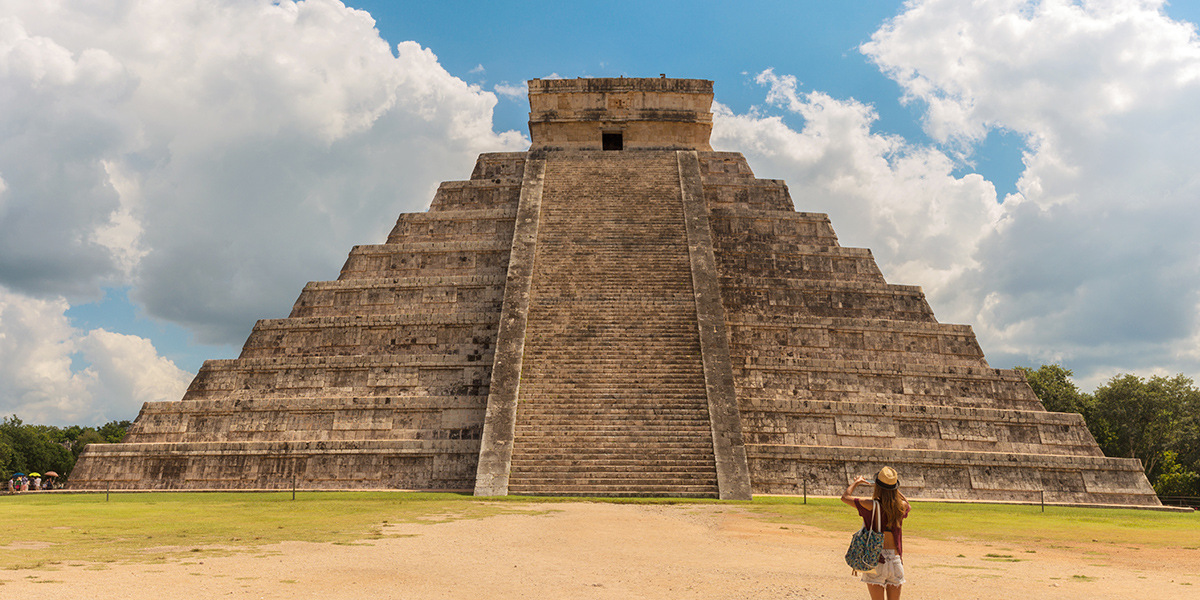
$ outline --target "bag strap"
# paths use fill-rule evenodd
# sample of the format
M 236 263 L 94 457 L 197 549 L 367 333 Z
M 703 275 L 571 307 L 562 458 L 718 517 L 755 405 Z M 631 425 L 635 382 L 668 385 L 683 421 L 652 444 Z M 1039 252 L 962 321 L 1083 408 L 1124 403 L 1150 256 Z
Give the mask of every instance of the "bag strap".
M 873 505 L 872 512 L 872 519 L 871 530 L 876 532 L 876 525 L 878 522 L 878 532 L 882 534 L 881 514 L 878 514 L 882 511 L 877 512 L 879 508 L 879 504 L 876 500 L 872 500 Z

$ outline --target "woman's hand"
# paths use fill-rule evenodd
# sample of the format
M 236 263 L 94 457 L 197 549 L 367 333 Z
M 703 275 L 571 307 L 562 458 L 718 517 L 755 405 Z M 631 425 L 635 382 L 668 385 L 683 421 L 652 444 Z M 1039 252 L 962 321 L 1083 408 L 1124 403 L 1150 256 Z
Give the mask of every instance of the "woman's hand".
M 841 497 L 841 500 L 848 505 L 855 506 L 855 501 L 852 495 L 857 486 L 863 483 L 867 483 L 868 481 L 864 476 L 857 476 L 854 480 L 846 489 Z

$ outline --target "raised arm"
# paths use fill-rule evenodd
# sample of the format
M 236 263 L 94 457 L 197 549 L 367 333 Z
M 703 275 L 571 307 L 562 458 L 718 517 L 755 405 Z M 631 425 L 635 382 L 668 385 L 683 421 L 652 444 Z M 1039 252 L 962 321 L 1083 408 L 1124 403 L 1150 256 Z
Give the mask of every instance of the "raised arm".
M 851 506 L 855 506 L 855 500 L 852 495 L 859 484 L 867 483 L 866 477 L 858 476 L 845 490 L 841 497 L 841 501 Z

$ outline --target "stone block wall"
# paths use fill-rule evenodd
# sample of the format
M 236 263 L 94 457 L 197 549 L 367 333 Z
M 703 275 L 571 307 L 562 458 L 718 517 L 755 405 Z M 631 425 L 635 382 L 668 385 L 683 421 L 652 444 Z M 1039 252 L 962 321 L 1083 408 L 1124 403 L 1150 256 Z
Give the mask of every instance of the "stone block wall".
M 376 440 L 369 443 L 353 441 L 134 443 L 90 446 L 86 451 L 88 458 L 77 467 L 83 479 L 72 478 L 72 487 L 98 489 L 290 489 L 294 484 L 297 489 L 430 489 L 456 490 L 469 489 L 478 452 L 478 442 L 454 440 Z
M 665 149 L 710 150 L 712 82 L 703 80 L 652 78 L 579 78 L 575 79 L 536 79 L 529 81 L 531 150 L 603 150 L 602 136 L 606 133 L 621 135 L 623 149 Z
M 839 496 L 856 476 L 870 477 L 885 465 L 893 466 L 900 473 L 902 490 L 911 498 L 1037 502 L 1085 504 L 1158 505 L 1138 460 L 1102 457 L 921 450 L 894 451 L 886 449 L 866 449 L 838 447 L 747 445 L 754 491 L 793 494 Z

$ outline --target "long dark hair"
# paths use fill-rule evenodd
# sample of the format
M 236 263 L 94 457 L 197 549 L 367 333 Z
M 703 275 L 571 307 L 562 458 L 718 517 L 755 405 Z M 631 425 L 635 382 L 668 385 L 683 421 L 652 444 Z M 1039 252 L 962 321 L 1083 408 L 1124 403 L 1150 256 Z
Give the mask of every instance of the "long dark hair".
M 883 521 L 893 527 L 899 524 L 904 519 L 903 508 L 898 491 L 898 487 L 890 489 L 875 484 L 873 491 L 872 499 L 877 503 L 882 513 Z

